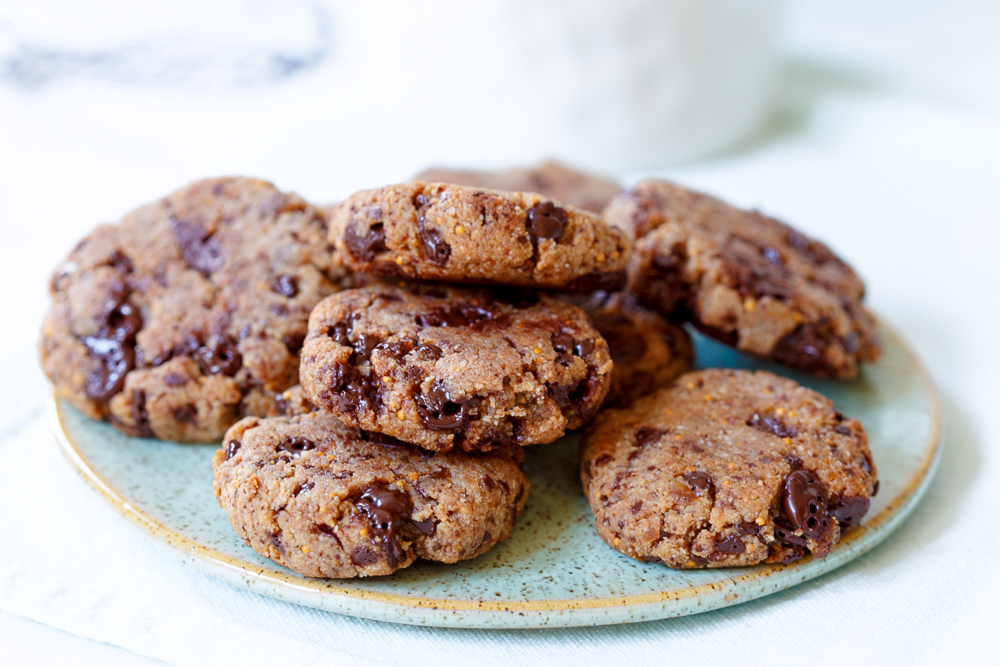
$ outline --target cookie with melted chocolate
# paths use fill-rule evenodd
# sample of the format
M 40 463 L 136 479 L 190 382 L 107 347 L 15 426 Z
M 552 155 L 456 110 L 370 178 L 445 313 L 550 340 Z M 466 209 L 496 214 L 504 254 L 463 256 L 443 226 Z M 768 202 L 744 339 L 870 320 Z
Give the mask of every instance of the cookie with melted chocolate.
M 809 554 L 822 558 L 831 551 L 842 534 L 859 523 L 879 485 L 863 425 L 841 414 L 827 398 L 790 380 L 765 372 L 714 369 L 683 374 L 673 385 L 638 400 L 627 410 L 603 410 L 586 430 L 581 446 L 581 479 L 601 538 L 615 549 L 635 559 L 682 568 L 743 566 L 763 562 L 789 563 Z
M 699 330 L 745 352 L 820 376 L 851 379 L 857 375 L 860 362 L 876 362 L 881 352 L 874 316 L 863 306 L 864 284 L 853 270 L 824 245 L 780 222 L 753 211 L 740 210 L 706 195 L 664 181 L 650 180 L 619 196 L 603 213 L 609 222 L 632 230 L 636 239 L 628 270 L 630 289 L 663 314 L 691 321 Z
M 670 384 L 680 375 L 691 370 L 694 358 L 694 348 L 689 334 L 682 327 L 667 320 L 655 312 L 643 306 L 635 296 L 628 291 L 612 292 L 597 291 L 585 297 L 560 296 L 584 309 L 608 344 L 611 357 L 614 363 L 609 390 L 602 407 L 626 407 L 638 398 Z
M 418 558 L 451 563 L 481 555 L 510 535 L 527 496 L 528 482 L 519 467 L 524 457 L 517 446 L 504 447 L 490 454 L 432 453 L 380 435 L 349 428 L 327 413 L 314 412 L 293 417 L 245 418 L 230 429 L 213 461 L 215 496 L 241 538 L 258 553 L 306 576 L 338 578 L 384 575 L 409 566 Z
M 619 184 L 609 179 L 579 171 L 557 162 L 549 161 L 531 167 L 514 168 L 500 171 L 482 171 L 430 168 L 414 177 L 413 181 L 442 182 L 466 186 L 514 192 L 533 192 L 587 211 L 600 213 L 622 190 Z
M 354 270 L 421 280 L 524 286 L 580 291 L 599 288 L 610 289 L 623 285 L 630 240 L 626 231 L 608 226 L 600 216 L 533 193 L 492 190 L 441 183 L 412 182 L 355 193 L 336 209 L 330 223 L 330 241 L 336 245 L 336 261 Z
M 549 443 L 590 420 L 608 391 L 612 366 L 607 345 L 583 311 L 567 302 L 534 293 L 427 285 L 401 286 L 374 284 L 359 289 L 345 290 L 322 301 L 311 314 L 300 372 L 307 399 L 354 427 L 383 433 L 434 451 L 486 451 L 509 444 Z
M 337 289 L 346 272 L 332 263 L 326 219 L 297 195 L 283 193 L 264 181 L 241 178 L 223 178 L 198 181 L 156 202 L 128 213 L 118 225 L 101 225 L 81 241 L 54 273 L 51 282 L 52 304 L 43 324 L 40 342 L 41 365 L 60 394 L 92 419 L 107 419 L 126 434 L 186 442 L 216 442 L 241 416 L 273 414 L 279 394 L 298 382 L 299 351 L 305 337 L 308 314 L 319 301 Z

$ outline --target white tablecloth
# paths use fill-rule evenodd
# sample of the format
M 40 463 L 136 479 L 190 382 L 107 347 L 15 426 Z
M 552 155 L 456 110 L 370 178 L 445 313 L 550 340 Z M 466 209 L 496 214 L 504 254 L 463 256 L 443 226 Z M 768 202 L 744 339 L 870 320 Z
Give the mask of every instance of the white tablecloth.
M 755 141 L 724 156 L 689 165 L 620 176 L 661 175 L 784 218 L 828 242 L 859 269 L 869 285 L 871 306 L 909 338 L 940 386 L 946 425 L 943 461 L 924 501 L 901 529 L 872 553 L 822 578 L 754 602 L 692 617 L 614 627 L 535 631 L 461 631 L 390 625 L 306 609 L 231 587 L 181 564 L 161 546 L 143 536 L 98 498 L 61 456 L 49 431 L 43 406 L 47 385 L 37 366 L 34 342 L 46 304 L 45 285 L 48 271 L 89 228 L 202 175 L 241 173 L 263 176 L 318 201 L 335 200 L 358 187 L 401 179 L 423 164 L 355 156 L 361 126 L 346 133 L 323 124 L 323 112 L 306 105 L 321 72 L 267 88 L 212 94 L 171 87 L 135 88 L 83 78 L 28 91 L 0 82 L 0 180 L 4 241 L 0 245 L 0 502 L 0 662 L 9 665 L 86 656 L 123 663 L 145 656 L 183 665 L 259 664 L 418 665 L 545 663 L 549 665 L 796 662 L 825 664 L 922 663 L 996 664 L 1000 651 L 1000 534 L 990 513 L 997 505 L 1000 471 L 998 306 L 1000 271 L 1000 51 L 988 44 L 1000 13 L 992 3 L 857 3 L 793 2 L 788 24 L 788 61 L 775 122 Z M 129 654 L 75 642 L 56 630 L 129 649 Z

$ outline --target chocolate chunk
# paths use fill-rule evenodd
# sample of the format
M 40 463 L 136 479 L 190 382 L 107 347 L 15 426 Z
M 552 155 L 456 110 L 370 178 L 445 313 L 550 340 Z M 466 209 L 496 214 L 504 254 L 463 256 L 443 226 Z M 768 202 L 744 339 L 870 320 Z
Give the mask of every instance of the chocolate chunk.
M 857 525 L 868 510 L 870 505 L 870 499 L 862 497 L 849 497 L 830 504 L 829 513 L 840 525 L 843 532 Z
M 797 531 L 801 531 L 809 537 L 818 538 L 826 531 L 829 520 L 827 514 L 827 493 L 822 481 L 810 470 L 795 470 L 786 477 L 783 487 L 783 507 L 785 515 Z
M 382 351 L 390 356 L 399 363 L 407 354 L 413 350 L 416 344 L 415 340 L 411 338 L 398 339 L 398 340 L 381 343 L 375 349 Z
M 690 553 L 690 560 L 696 565 L 694 566 L 702 567 L 708 563 L 709 559 Z
M 214 237 L 214 232 L 207 232 L 197 225 L 171 218 L 172 230 L 175 238 L 180 246 L 182 257 L 189 266 L 207 277 L 222 266 L 224 261 L 221 245 L 218 239 Z
M 170 372 L 164 376 L 164 381 L 168 386 L 177 387 L 186 385 L 189 379 L 186 375 Z
M 435 535 L 437 523 L 433 518 L 433 517 L 424 521 L 417 521 L 411 520 L 410 523 L 425 536 L 430 536 Z
M 465 426 L 469 418 L 470 410 L 479 404 L 479 399 L 473 398 L 453 397 L 442 380 L 438 380 L 433 384 L 428 392 L 414 396 L 419 417 L 425 426 L 433 430 L 449 430 Z
M 600 467 L 605 465 L 613 459 L 612 455 L 606 454 L 602 454 L 596 458 L 593 463 L 593 467 Z
M 121 274 L 126 275 L 134 272 L 134 266 L 131 260 L 116 250 L 112 254 L 109 258 L 109 262 L 112 267 Z
M 635 433 L 636 444 L 641 447 L 657 442 L 666 434 L 666 430 L 643 426 L 638 429 Z M 688 473 L 691 474 L 698 474 L 696 473 Z
M 306 336 L 305 332 L 294 333 L 286 334 L 282 337 L 282 341 L 293 356 L 297 356 L 301 351 Z
M 789 545 L 795 547 L 803 547 L 808 544 L 808 540 L 803 536 L 796 535 L 794 530 L 780 519 L 776 519 L 774 525 L 774 532 L 776 541 L 782 544 Z
M 193 422 L 197 416 L 197 410 L 195 406 L 191 405 L 185 405 L 178 408 L 176 408 L 172 411 L 175 419 L 180 422 Z
M 122 390 L 125 380 L 125 375 L 135 367 L 135 336 L 142 326 L 142 318 L 137 309 L 129 303 L 113 299 L 106 306 L 105 322 L 96 335 L 83 337 L 81 341 L 88 349 L 89 356 L 101 362 L 86 380 L 85 389 L 89 399 L 105 403 Z
M 314 482 L 308 481 L 297 488 L 295 492 L 294 491 L 294 496 L 299 496 L 299 495 L 308 491 L 315 487 Z
M 358 566 L 365 566 L 375 564 L 378 560 L 378 556 L 375 551 L 366 547 L 356 547 L 351 554 L 351 559 L 354 564 Z
M 154 435 L 151 428 L 148 414 L 145 402 L 145 392 L 142 390 L 133 390 L 130 399 L 130 409 L 133 419 L 134 425 L 133 427 L 138 437 L 152 438 Z
M 279 275 L 273 282 L 271 286 L 272 291 L 290 298 L 296 296 L 298 292 L 298 280 L 295 276 L 285 275 Z
M 779 419 L 770 417 L 762 416 L 758 413 L 754 413 L 746 424 L 766 433 L 770 433 L 782 438 L 794 438 L 797 432 L 794 428 L 787 425 Z
M 351 365 L 336 365 L 332 375 L 331 389 L 338 393 L 337 399 L 340 409 L 353 411 L 361 407 L 376 411 L 378 403 L 378 390 L 370 378 L 364 375 L 355 367 Z
M 851 435 L 852 433 L 851 429 L 845 426 L 839 425 L 834 426 L 832 430 L 837 433 L 843 435 Z
M 280 540 L 277 534 L 270 534 L 270 540 L 272 544 L 283 557 L 286 553 L 285 547 Z
M 609 273 L 591 273 L 574 279 L 567 284 L 563 289 L 568 292 L 589 292 L 595 290 L 615 291 L 623 289 L 627 281 L 627 277 L 625 271 Z
M 824 352 L 829 345 L 828 341 L 819 335 L 814 325 L 803 325 L 779 340 L 771 354 L 772 358 L 779 363 L 797 368 L 816 375 L 825 376 L 830 374 L 830 370 L 824 359 Z
M 873 487 L 871 494 L 872 497 L 875 497 L 878 493 L 880 485 L 880 481 L 876 480 Z
M 568 218 L 566 211 L 550 202 L 541 202 L 528 211 L 528 229 L 533 241 L 537 243 L 538 239 L 552 239 L 557 240 L 562 237 Z
M 742 539 L 735 535 L 729 535 L 714 543 L 714 552 L 722 554 L 739 555 L 745 553 L 746 549 L 745 545 Z
M 462 304 L 448 308 L 435 309 L 419 314 L 415 318 L 415 323 L 422 327 L 458 327 L 469 326 L 494 317 L 494 312 L 477 304 Z
M 407 493 L 392 488 L 384 482 L 375 482 L 365 489 L 355 505 L 361 513 L 367 517 L 375 535 L 381 538 L 381 543 L 386 555 L 389 566 L 395 568 L 404 553 L 397 538 L 403 522 L 409 519 L 413 506 L 412 501 Z
M 760 537 L 760 526 L 753 522 L 743 521 L 736 525 L 737 530 L 740 535 L 752 535 Z
M 294 458 L 300 457 L 302 453 L 317 448 L 315 443 L 303 437 L 290 437 L 277 446 L 276 451 L 283 451 L 289 454 Z
M 417 228 L 417 233 L 421 243 L 422 254 L 427 261 L 434 265 L 441 267 L 446 265 L 451 253 L 451 247 L 444 239 L 440 231 L 433 227 L 428 226 L 425 219 L 422 217 L 418 219 Z
M 358 334 L 352 346 L 355 350 L 348 361 L 352 364 L 359 365 L 369 360 L 371 352 L 381 343 L 381 338 L 368 334 Z
M 200 347 L 194 353 L 194 357 L 203 371 L 208 375 L 221 374 L 228 376 L 234 376 L 242 366 L 242 359 L 235 342 L 228 338 L 214 337 L 208 344 Z
M 683 477 L 688 484 L 694 489 L 699 490 L 709 490 L 713 485 L 711 478 L 708 474 L 702 471 L 693 471 L 684 474 Z
M 360 234 L 361 226 L 357 221 L 351 221 L 346 227 L 343 237 L 343 241 L 351 254 L 359 261 L 371 261 L 379 253 L 387 249 L 385 242 L 385 233 L 382 223 L 372 223 L 365 234 Z

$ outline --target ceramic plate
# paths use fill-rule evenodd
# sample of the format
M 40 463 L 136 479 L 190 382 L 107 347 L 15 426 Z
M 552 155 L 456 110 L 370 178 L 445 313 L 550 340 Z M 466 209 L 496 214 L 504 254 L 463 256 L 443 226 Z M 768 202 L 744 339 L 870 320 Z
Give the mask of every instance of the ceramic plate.
M 51 400 L 51 422 L 66 454 L 96 491 L 135 525 L 169 547 L 186 562 L 218 578 L 268 596 L 329 611 L 385 621 L 453 627 L 508 628 L 575 626 L 635 622 L 697 613 L 743 602 L 793 586 L 843 565 L 878 545 L 911 513 L 930 482 L 939 454 L 939 409 L 934 389 L 921 365 L 895 332 L 882 328 L 886 356 L 877 366 L 865 368 L 859 379 L 846 383 L 818 380 L 749 359 L 707 339 L 696 339 L 699 367 L 768 368 L 828 395 L 844 413 L 859 418 L 867 430 L 880 478 L 880 491 L 862 525 L 849 532 L 825 559 L 808 558 L 787 566 L 765 565 L 746 568 L 675 571 L 659 565 L 636 562 L 610 549 L 595 535 L 591 513 L 580 488 L 576 459 L 578 434 L 572 434 L 553 444 L 526 448 L 525 470 L 532 484 L 528 502 L 512 536 L 485 555 L 451 566 L 420 561 L 390 576 L 347 581 L 307 579 L 257 555 L 239 539 L 213 497 L 211 460 L 216 446 L 188 445 L 125 437 L 106 424 L 89 420 L 59 399 Z

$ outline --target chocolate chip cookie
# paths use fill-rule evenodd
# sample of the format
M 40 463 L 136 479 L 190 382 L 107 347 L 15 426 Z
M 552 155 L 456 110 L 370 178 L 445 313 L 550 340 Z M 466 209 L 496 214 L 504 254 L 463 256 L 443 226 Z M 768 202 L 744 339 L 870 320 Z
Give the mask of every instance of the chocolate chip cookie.
M 56 270 L 51 281 L 52 304 L 44 321 L 40 343 L 41 365 L 61 396 L 93 419 L 107 419 L 126 434 L 186 442 L 216 442 L 241 416 L 272 414 L 279 393 L 298 383 L 299 350 L 305 337 L 308 314 L 321 299 L 335 291 L 345 271 L 332 263 L 327 224 L 315 210 L 295 194 L 284 194 L 267 182 L 242 178 L 200 180 L 154 203 L 128 213 L 118 225 L 102 225 L 84 238 Z
M 709 196 L 693 192 L 664 181 L 645 181 L 616 199 L 604 213 L 610 223 L 632 229 L 637 239 L 628 269 L 630 289 L 663 313 L 690 320 L 699 330 L 740 350 L 817 375 L 836 378 L 852 378 L 857 375 L 859 362 L 876 362 L 881 353 L 874 317 L 863 307 L 864 285 L 856 273 L 825 246 L 778 221 L 755 212 L 737 209 Z
M 606 343 L 582 310 L 566 302 L 529 292 L 461 288 L 439 285 L 401 287 L 377 283 L 367 287 L 339 292 L 320 303 L 311 315 L 299 373 L 309 401 L 333 413 L 350 426 L 383 433 L 430 450 L 487 451 L 510 443 L 524 445 L 550 442 L 591 419 L 608 390 L 612 364 Z
M 503 171 L 480 171 L 431 168 L 420 173 L 412 180 L 427 182 L 443 182 L 473 187 L 515 192 L 533 192 L 587 211 L 599 213 L 621 192 L 621 187 L 614 181 L 578 171 L 557 162 L 549 161 L 533 167 L 508 169 Z
M 330 225 L 330 241 L 335 244 L 337 261 L 354 270 L 423 280 L 528 286 L 578 291 L 600 288 L 612 289 L 623 284 L 630 240 L 626 231 L 608 226 L 600 216 L 530 193 L 497 191 L 439 183 L 414 182 L 355 193 L 334 212 Z
M 879 485 L 863 427 L 857 420 L 845 417 L 823 395 L 770 373 L 714 369 L 682 375 L 673 386 L 637 400 L 628 410 L 603 410 L 586 430 L 581 447 L 581 479 L 595 518 L 595 527 L 605 543 L 633 558 L 680 568 L 743 566 L 763 562 L 789 563 L 809 553 L 818 558 L 827 555 L 844 532 L 859 523 Z
M 452 563 L 481 555 L 510 535 L 526 499 L 528 483 L 519 467 L 523 456 L 517 447 L 507 447 L 490 454 L 432 453 L 377 434 L 369 434 L 346 427 L 330 414 L 315 412 L 289 418 L 259 419 L 251 416 L 231 427 L 213 461 L 215 495 L 240 537 L 258 553 L 306 576 L 341 578 L 384 575 L 408 566 L 417 558 Z
M 691 370 L 694 358 L 694 349 L 690 336 L 682 327 L 670 322 L 641 304 L 634 295 L 626 291 L 609 293 L 597 291 L 585 297 L 566 295 L 562 297 L 583 308 L 591 318 L 597 330 L 607 342 L 613 363 L 610 388 L 602 407 L 626 407 L 638 398 L 670 384 L 680 375 Z

